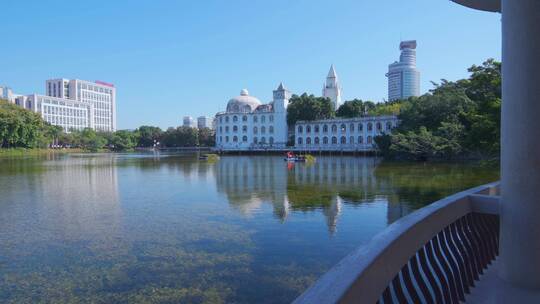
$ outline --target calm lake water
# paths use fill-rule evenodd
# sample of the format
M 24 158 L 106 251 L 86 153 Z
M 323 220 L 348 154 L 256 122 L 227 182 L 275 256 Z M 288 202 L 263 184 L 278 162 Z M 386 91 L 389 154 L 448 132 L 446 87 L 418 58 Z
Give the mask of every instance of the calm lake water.
M 224 156 L 217 163 L 200 162 L 195 154 L 72 154 L 19 158 L 0 158 L 0 303 L 60 302 L 79 303 L 287 303 L 294 299 L 321 275 L 357 246 L 367 243 L 373 236 L 394 221 L 418 208 L 454 192 L 499 179 L 497 168 L 466 164 L 387 163 L 375 158 L 345 157 L 318 157 L 316 163 L 287 165 L 280 156 Z

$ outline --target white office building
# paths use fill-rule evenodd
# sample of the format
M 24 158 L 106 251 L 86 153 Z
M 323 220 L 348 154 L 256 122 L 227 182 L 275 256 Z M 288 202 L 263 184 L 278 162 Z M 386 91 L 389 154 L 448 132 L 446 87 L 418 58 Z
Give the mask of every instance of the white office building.
M 46 81 L 46 95 L 59 98 L 74 100 L 90 104 L 93 108 L 93 121 L 90 127 L 98 131 L 112 132 L 116 131 L 116 89 L 113 84 L 100 81 L 93 82 L 76 79 L 70 79 L 51 79 Z
M 0 98 L 4 98 L 23 108 L 39 113 L 43 119 L 53 125 L 61 126 L 66 133 L 72 130 L 81 130 L 85 128 L 91 128 L 97 131 L 112 132 L 116 131 L 116 90 L 114 85 L 99 81 L 93 82 L 75 79 L 71 80 L 67 79 L 52 79 L 46 81 L 46 95 L 35 94 L 27 95 L 21 95 L 15 94 L 8 88 L 4 87 L 0 87 Z
M 324 86 L 323 84 L 322 96 L 330 99 L 332 103 L 334 110 L 338 109 L 342 102 L 341 97 L 341 93 L 342 89 L 340 85 L 338 77 L 333 64 L 331 66 L 328 74 Z
M 241 91 L 240 95 L 229 100 L 226 111 L 216 114 L 216 148 L 222 150 L 258 150 L 284 148 L 287 142 L 288 136 L 287 119 L 287 108 L 291 94 L 281 83 L 277 89 L 273 91 L 273 101 L 264 105 L 258 98 L 249 95 L 249 92 L 245 88 Z
M 406 99 L 412 96 L 420 96 L 420 73 L 416 67 L 416 50 L 417 44 L 415 40 L 403 41 L 400 44 L 401 53 L 399 62 L 395 62 L 389 65 L 389 69 L 386 75 L 388 78 L 388 100 L 393 101 L 393 100 Z
M 373 151 L 375 147 L 374 137 L 391 132 L 391 130 L 397 126 L 398 120 L 397 116 L 390 115 L 388 116 L 371 116 L 352 118 L 340 118 L 311 121 L 298 121 L 295 125 L 295 147 L 301 150 L 316 151 Z
M 12 103 L 16 102 L 15 101 L 15 98 L 19 97 L 20 95 L 13 93 L 13 91 L 10 87 L 4 86 L 0 86 L 0 99 L 6 100 Z
M 183 119 L 183 125 L 184 127 L 197 128 L 197 124 L 193 117 L 189 116 L 184 116 Z
M 201 116 L 197 118 L 197 128 L 200 129 L 206 128 L 213 129 L 213 119 L 209 117 L 205 116 Z
M 71 130 L 81 130 L 85 128 L 94 128 L 94 106 L 90 103 L 64 98 L 63 98 L 33 94 L 31 95 L 18 97 L 16 100 L 16 104 L 40 114 L 45 121 L 53 125 L 60 126 L 67 132 Z

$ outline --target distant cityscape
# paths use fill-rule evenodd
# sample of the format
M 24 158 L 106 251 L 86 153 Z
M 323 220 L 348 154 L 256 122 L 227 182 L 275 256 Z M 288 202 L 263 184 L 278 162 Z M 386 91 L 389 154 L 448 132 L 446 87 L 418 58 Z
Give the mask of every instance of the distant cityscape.
M 369 150 L 373 146 L 372 137 L 387 132 L 398 124 L 396 116 L 360 117 L 346 120 L 339 118 L 321 121 L 299 122 L 294 126 L 287 126 L 287 107 L 292 93 L 281 83 L 273 93 L 273 99 L 270 103 L 264 104 L 245 89 L 237 96 L 230 99 L 224 112 L 218 112 L 214 117 L 200 116 L 195 119 L 190 116 L 183 116 L 182 126 L 201 129 L 208 128 L 216 131 L 216 148 L 224 150 L 244 150 L 278 148 L 284 148 L 289 140 L 289 129 L 293 128 L 296 134 L 294 145 L 308 149 L 352 149 Z M 66 132 L 91 128 L 97 131 L 112 132 L 117 131 L 116 90 L 114 85 L 107 82 L 60 78 L 45 80 L 45 95 L 35 93 L 27 95 L 14 93 L 10 87 L 0 86 L 0 97 L 19 106 L 40 114 L 45 121 L 53 125 L 60 126 Z M 388 100 L 392 101 L 420 95 L 420 73 L 416 67 L 416 40 L 400 42 L 399 48 L 401 52 L 400 59 L 389 65 L 386 75 L 388 79 Z M 331 65 L 322 90 L 322 96 L 330 99 L 335 111 L 342 105 L 342 88 L 335 66 Z

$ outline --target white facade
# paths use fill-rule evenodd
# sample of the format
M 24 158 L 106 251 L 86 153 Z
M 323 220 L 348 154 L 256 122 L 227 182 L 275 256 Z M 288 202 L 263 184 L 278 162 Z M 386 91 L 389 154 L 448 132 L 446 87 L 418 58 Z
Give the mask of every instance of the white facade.
M 216 148 L 222 150 L 253 150 L 282 148 L 286 147 L 288 131 L 286 118 L 287 114 L 287 108 L 290 97 L 290 93 L 281 83 L 278 88 L 273 91 L 273 102 L 266 104 L 262 104 L 256 97 L 250 96 L 246 89 L 242 90 L 240 95 L 229 100 L 226 111 L 216 114 Z
M 197 118 L 197 128 L 200 129 L 206 128 L 213 129 L 213 119 L 209 117 L 203 116 L 201 116 Z
M 53 125 L 59 126 L 63 128 L 65 132 L 72 130 L 81 130 L 85 128 L 93 128 L 93 119 L 94 109 L 92 104 L 69 99 L 34 94 L 17 98 L 16 103 L 25 108 L 40 114 L 45 121 Z
M 303 150 L 318 151 L 370 151 L 374 150 L 375 146 L 374 138 L 385 133 L 390 133 L 393 128 L 397 126 L 399 119 L 395 116 L 366 116 L 368 117 L 348 118 L 341 118 L 312 121 L 300 121 L 295 124 L 295 148 Z
M 330 99 L 333 105 L 334 110 L 337 110 L 342 103 L 341 98 L 341 93 L 342 89 L 339 82 L 337 74 L 335 70 L 334 65 L 331 65 L 329 72 L 327 76 L 326 81 L 323 87 L 322 96 Z
M 420 73 L 416 67 L 416 48 L 417 44 L 415 40 L 411 41 L 404 41 L 400 43 L 400 47 L 401 53 L 399 62 L 395 62 L 389 65 L 389 69 L 386 75 L 388 78 L 388 100 L 393 101 L 393 100 L 406 99 L 412 96 L 420 96 Z
M 92 105 L 94 111 L 93 116 L 92 128 L 98 131 L 112 132 L 116 131 L 116 88 L 111 84 L 99 81 L 93 82 L 76 79 L 70 79 L 51 79 L 46 81 L 46 95 L 61 98 L 79 101 Z
M 184 116 L 183 119 L 183 125 L 184 127 L 197 128 L 197 124 L 194 119 L 190 116 Z
M 12 89 L 9 87 L 4 86 L 0 86 L 0 99 L 3 99 L 8 101 L 12 103 L 14 103 L 16 97 L 19 97 L 19 95 L 13 93 Z

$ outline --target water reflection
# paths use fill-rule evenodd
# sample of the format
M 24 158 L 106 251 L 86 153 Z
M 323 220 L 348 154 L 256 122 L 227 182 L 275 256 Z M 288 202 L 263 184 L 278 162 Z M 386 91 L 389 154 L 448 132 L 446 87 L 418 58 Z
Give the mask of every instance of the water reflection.
M 215 163 L 200 161 L 195 154 L 82 154 L 65 156 L 52 155 L 42 158 L 0 159 L 0 303 L 25 303 L 34 301 L 116 303 L 120 302 L 147 303 L 277 303 L 290 302 L 319 276 L 355 247 L 366 242 L 389 223 L 430 202 L 454 192 L 496 179 L 498 170 L 465 164 L 419 164 L 389 163 L 373 158 L 337 157 L 318 157 L 316 163 L 287 165 L 280 156 L 225 156 Z

